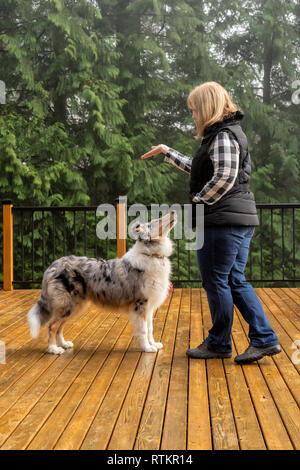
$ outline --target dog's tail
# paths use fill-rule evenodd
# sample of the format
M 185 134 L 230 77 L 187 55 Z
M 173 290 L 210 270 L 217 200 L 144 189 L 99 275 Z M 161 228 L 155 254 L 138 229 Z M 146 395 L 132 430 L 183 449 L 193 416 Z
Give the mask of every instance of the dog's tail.
M 43 308 L 42 304 L 39 300 L 29 311 L 27 315 L 27 320 L 29 325 L 30 331 L 32 338 L 37 338 L 39 334 L 40 328 L 44 323 L 46 323 L 49 317 L 49 312 L 44 308 Z

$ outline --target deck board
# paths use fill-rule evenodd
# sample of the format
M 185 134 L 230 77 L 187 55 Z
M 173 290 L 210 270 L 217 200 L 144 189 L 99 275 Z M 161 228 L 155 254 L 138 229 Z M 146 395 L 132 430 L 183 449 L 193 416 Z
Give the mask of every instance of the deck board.
M 239 367 L 232 359 L 249 345 L 247 334 L 248 326 L 236 308 L 232 332 L 233 346 L 233 358 L 203 361 L 187 358 L 185 352 L 188 347 L 194 347 L 203 341 L 211 325 L 209 308 L 204 288 L 175 289 L 154 316 L 154 335 L 157 341 L 162 341 L 165 347 L 157 353 L 146 354 L 140 352 L 127 317 L 110 311 L 102 312 L 94 307 L 66 323 L 65 337 L 75 342 L 75 348 L 60 356 L 46 354 L 46 335 L 43 329 L 39 339 L 31 340 L 26 321 L 26 314 L 39 296 L 40 290 L 16 290 L 12 292 L 0 291 L 0 339 L 6 345 L 6 364 L 0 364 L 0 449 L 72 449 L 199 450 L 208 449 L 229 450 L 300 449 L 300 354 L 298 341 L 300 337 L 300 288 L 255 288 L 272 326 L 277 334 L 283 349 L 282 353 L 273 357 L 266 357 L 257 363 Z
M 188 401 L 188 435 L 187 448 L 191 450 L 212 450 L 212 442 L 210 416 L 209 402 L 207 380 L 206 361 L 191 360 L 189 363 L 189 378 Z M 194 348 L 202 342 L 204 338 L 203 320 L 201 312 L 201 304 L 200 289 L 191 289 L 191 309 L 190 332 L 190 348 Z
M 231 405 L 230 398 L 225 375 L 223 360 L 215 359 L 210 359 L 206 361 L 209 398 L 213 441 L 213 448 L 216 450 L 222 450 L 226 449 L 231 450 L 238 450 L 239 448 L 238 439 L 234 417 Z M 207 298 L 203 291 L 201 291 L 201 298 L 203 319 L 204 331 L 204 337 L 208 336 L 208 331 L 212 325 L 210 313 Z
M 173 356 L 173 361 L 170 375 L 170 379 L 166 409 L 162 435 L 162 440 L 160 448 L 163 450 L 180 450 L 186 448 L 187 411 L 188 369 L 188 359 L 185 353 L 189 345 L 190 315 L 190 289 L 184 289 L 182 293 L 178 323 Z

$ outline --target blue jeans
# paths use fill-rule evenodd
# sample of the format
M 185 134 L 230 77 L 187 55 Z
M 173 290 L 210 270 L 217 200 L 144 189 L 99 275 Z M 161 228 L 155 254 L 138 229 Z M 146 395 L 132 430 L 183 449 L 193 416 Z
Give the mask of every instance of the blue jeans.
M 232 352 L 231 333 L 233 320 L 234 304 L 238 309 L 249 326 L 250 345 L 257 347 L 267 347 L 278 343 L 277 337 L 266 317 L 261 303 L 251 284 L 246 281 L 244 274 L 244 270 L 247 263 L 250 242 L 254 232 L 254 227 L 230 225 L 224 226 L 204 227 L 204 243 L 202 248 L 197 251 L 197 260 L 204 288 L 206 292 L 212 319 L 213 327 L 209 330 L 209 334 L 205 341 L 209 349 L 220 352 Z

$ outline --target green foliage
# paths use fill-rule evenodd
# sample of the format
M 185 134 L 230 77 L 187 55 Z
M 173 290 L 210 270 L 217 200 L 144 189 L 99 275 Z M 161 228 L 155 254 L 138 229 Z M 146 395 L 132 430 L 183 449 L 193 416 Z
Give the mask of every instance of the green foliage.
M 98 191 L 106 174 L 110 163 L 108 159 L 113 148 L 124 148 L 126 162 L 131 151 L 127 137 L 117 129 L 125 121 L 121 109 L 124 103 L 120 96 L 120 89 L 115 81 L 118 71 L 116 64 L 118 55 L 110 38 L 101 38 L 101 15 L 99 9 L 86 0 L 75 1 L 60 1 L 26 2 L 19 1 L 8 3 L 1 1 L 0 34 L 0 45 L 2 49 L 1 78 L 7 85 L 7 105 L 0 107 L 1 127 L 1 170 L 4 184 L 1 188 L 1 196 L 10 195 L 14 200 L 40 204 L 85 204 L 90 201 L 101 201 L 112 197 L 112 190 Z M 130 167 L 123 172 L 125 191 L 130 183 Z M 15 173 L 14 180 L 9 176 L 13 167 Z M 7 158 L 14 160 L 8 165 Z

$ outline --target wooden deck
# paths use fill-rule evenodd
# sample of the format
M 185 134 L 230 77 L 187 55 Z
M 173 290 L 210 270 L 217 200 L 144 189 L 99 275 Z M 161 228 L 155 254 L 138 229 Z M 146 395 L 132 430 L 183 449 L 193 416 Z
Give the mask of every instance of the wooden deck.
M 293 343 L 300 340 L 300 288 L 256 289 L 269 319 L 279 338 L 283 349 L 282 354 L 245 366 L 235 365 L 233 359 L 217 360 L 188 360 L 185 354 L 186 348 L 198 345 L 206 335 L 211 323 L 206 295 L 204 289 L 176 289 L 157 312 L 154 322 L 155 337 L 162 340 L 164 347 L 159 353 L 141 353 L 132 337 L 132 330 L 126 315 L 108 314 L 92 309 L 86 314 L 70 320 L 65 329 L 65 338 L 75 342 L 75 347 L 61 356 L 45 355 L 46 341 L 45 329 L 38 340 L 31 340 L 26 322 L 26 313 L 39 296 L 39 290 L 26 291 L 0 292 L 0 338 L 6 345 L 6 364 L 0 364 L 0 449 L 149 449 L 153 450 L 248 449 L 300 449 L 300 352 Z M 236 310 L 232 334 L 234 354 L 242 352 L 248 345 L 247 326 Z

